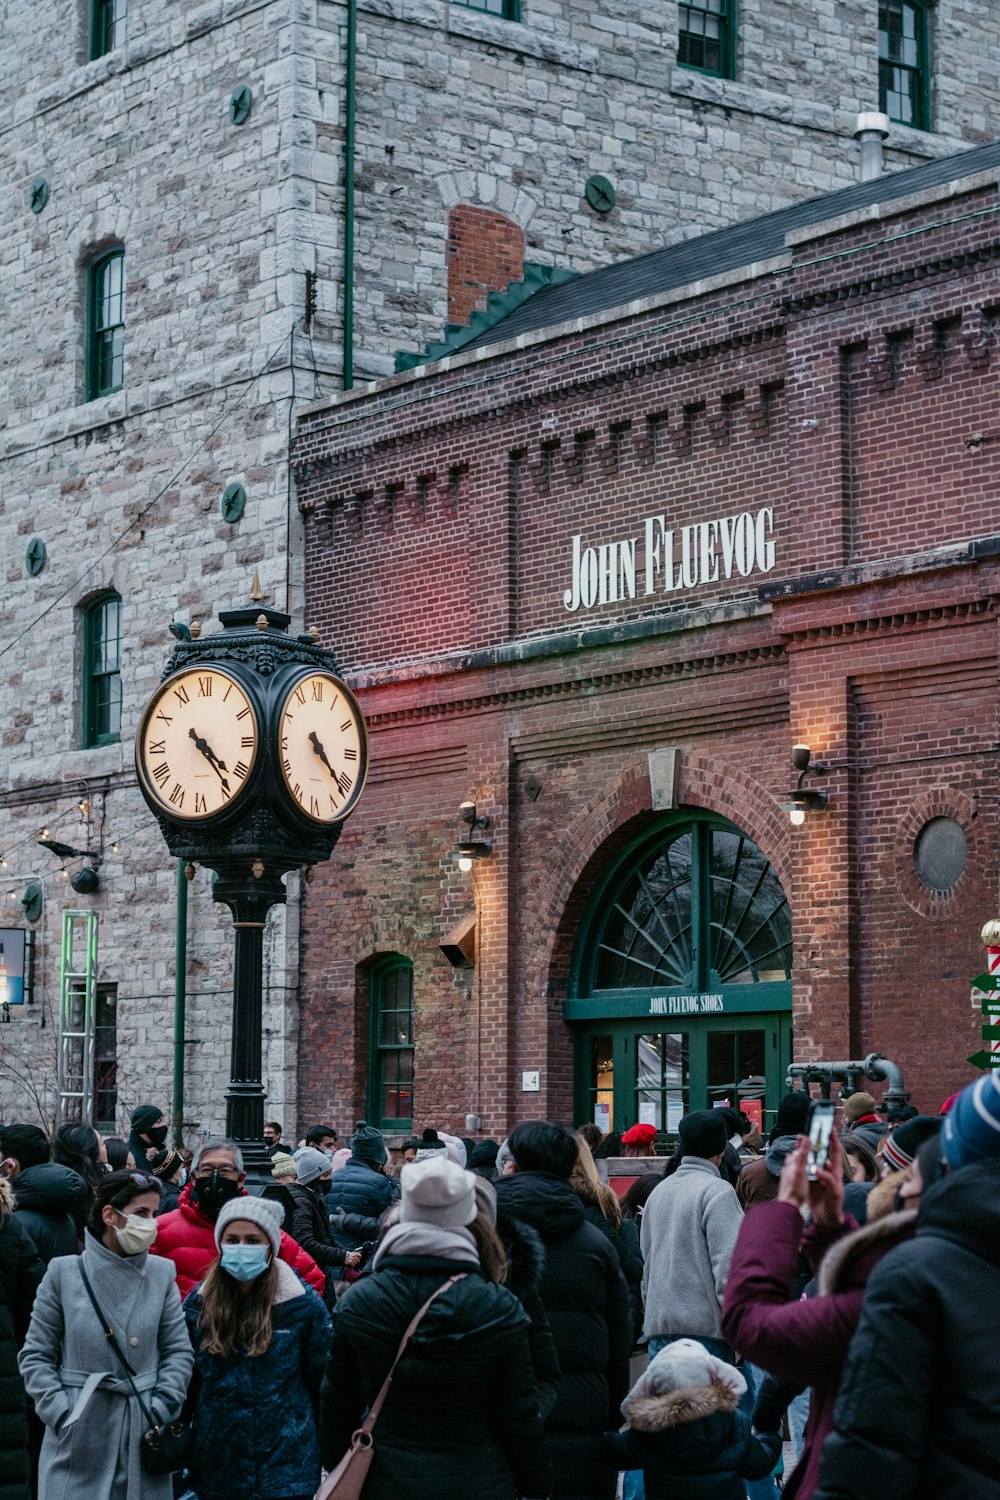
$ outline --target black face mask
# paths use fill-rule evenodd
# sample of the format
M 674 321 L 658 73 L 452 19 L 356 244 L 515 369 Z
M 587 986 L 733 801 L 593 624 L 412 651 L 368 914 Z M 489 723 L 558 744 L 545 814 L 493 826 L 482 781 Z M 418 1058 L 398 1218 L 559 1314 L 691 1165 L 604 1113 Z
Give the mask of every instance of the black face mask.
M 224 1204 L 240 1194 L 241 1188 L 236 1180 L 223 1177 L 217 1172 L 213 1172 L 209 1177 L 195 1179 L 192 1186 L 191 1196 L 197 1206 L 211 1219 L 215 1219 Z
M 167 1126 L 150 1127 L 145 1133 L 147 1139 L 158 1149 L 162 1148 L 165 1144 L 167 1136 Z

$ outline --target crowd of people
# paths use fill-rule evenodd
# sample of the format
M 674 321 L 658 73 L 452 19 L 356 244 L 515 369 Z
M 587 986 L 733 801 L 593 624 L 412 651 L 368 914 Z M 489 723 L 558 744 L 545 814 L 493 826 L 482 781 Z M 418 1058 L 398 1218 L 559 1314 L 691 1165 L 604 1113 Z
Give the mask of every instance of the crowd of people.
M 671 1157 L 655 1157 L 656 1128 L 643 1122 L 619 1137 L 542 1120 L 518 1124 L 503 1142 L 465 1140 L 440 1129 L 390 1139 L 361 1121 L 342 1147 L 336 1129 L 319 1124 L 294 1146 L 274 1120 L 264 1127 L 272 1178 L 259 1194 L 248 1193 L 243 1158 L 234 1142 L 210 1137 L 191 1155 L 167 1146 L 167 1122 L 154 1104 L 134 1110 L 128 1140 L 104 1140 L 89 1125 L 0 1125 L 0 1500 L 308 1500 L 374 1420 L 366 1500 L 745 1500 L 1000 1500 L 1000 1365 L 993 1348 L 1000 1265 L 1000 1079 L 989 1073 L 949 1100 L 935 1116 L 853 1094 L 823 1159 L 809 1139 L 809 1095 L 786 1094 L 766 1138 L 742 1111 L 727 1107 L 684 1114 Z M 616 1159 L 612 1182 L 595 1163 Z

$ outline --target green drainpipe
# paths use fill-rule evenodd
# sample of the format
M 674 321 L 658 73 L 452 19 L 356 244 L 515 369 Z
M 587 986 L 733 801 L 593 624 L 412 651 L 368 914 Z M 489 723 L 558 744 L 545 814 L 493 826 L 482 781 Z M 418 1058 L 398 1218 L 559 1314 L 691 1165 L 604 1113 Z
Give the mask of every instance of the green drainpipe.
M 347 0 L 347 11 L 344 172 L 345 176 L 343 291 L 343 389 L 350 390 L 353 386 L 353 370 L 354 304 L 353 289 L 354 237 L 354 186 L 355 164 L 357 7 L 357 0 Z
M 184 1113 L 184 1054 L 186 1023 L 186 952 L 188 881 L 185 872 L 186 861 L 178 858 L 177 865 L 176 926 L 175 939 L 175 986 L 174 1053 L 172 1112 L 174 1145 L 183 1146 L 182 1128 Z

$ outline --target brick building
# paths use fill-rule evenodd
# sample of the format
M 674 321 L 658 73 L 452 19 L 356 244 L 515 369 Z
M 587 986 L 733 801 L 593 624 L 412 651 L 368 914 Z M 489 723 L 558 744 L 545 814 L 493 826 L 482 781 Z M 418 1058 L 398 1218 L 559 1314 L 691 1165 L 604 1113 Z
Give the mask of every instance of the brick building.
M 972 1074 L 965 1056 L 980 1045 L 968 982 L 983 964 L 978 928 L 997 906 L 997 606 L 1000 584 L 996 507 L 1000 357 L 997 145 L 863 185 L 539 293 L 459 356 L 318 405 L 300 419 L 293 468 L 306 527 L 306 606 L 360 690 L 372 733 L 371 781 L 327 869 L 317 870 L 304 915 L 299 1089 L 314 1111 L 460 1126 L 470 1113 L 493 1135 L 525 1115 L 670 1122 L 763 1074 L 771 1108 L 789 1060 L 847 1060 L 877 1050 L 897 1062 L 919 1107 L 930 1110 Z M 827 797 L 794 828 L 783 805 L 798 787 Z M 458 841 L 483 844 L 465 874 L 453 858 Z M 793 745 L 811 748 L 810 768 L 792 766 Z
M 816 1 L 807 15 L 791 6 L 572 0 L 415 1 L 223 0 L 178 9 L 162 0 L 107 0 L 29 15 L 20 0 L 0 0 L 0 130 L 10 171 L 0 206 L 0 253 L 5 335 L 0 355 L 0 544 L 6 587 L 0 610 L 0 844 L 7 925 L 34 939 L 34 1004 L 0 1009 L 0 1117 L 55 1115 L 63 912 L 79 909 L 96 920 L 97 1062 L 84 1068 L 96 1119 L 109 1127 L 145 1094 L 166 1103 L 179 1044 L 187 1066 L 183 1114 L 191 1133 L 222 1124 L 221 1078 L 228 1062 L 231 930 L 201 871 L 188 892 L 185 1039 L 175 1040 L 177 876 L 135 787 L 131 738 L 170 648 L 166 623 L 207 622 L 247 596 L 257 566 L 266 598 L 305 625 L 301 522 L 291 494 L 287 437 L 301 405 L 485 335 L 503 317 L 529 317 L 603 268 L 858 181 L 857 113 L 883 106 L 892 118 L 885 149 L 889 171 L 936 162 L 987 138 L 1000 94 L 1000 45 L 989 0 L 904 0 L 883 32 L 870 0 Z M 268 924 L 264 1070 L 272 1108 L 290 1128 L 305 1123 L 297 1106 L 299 951 L 297 882 Z M 98 890 L 76 894 L 63 879 L 81 867 L 36 847 L 46 828 L 51 839 L 101 855 Z M 374 644 L 345 642 L 345 664 L 369 660 Z M 463 494 L 462 459 L 457 461 L 447 505 Z M 35 917 L 20 902 L 36 886 L 44 893 Z M 908 60 L 903 30 L 912 23 L 920 45 Z

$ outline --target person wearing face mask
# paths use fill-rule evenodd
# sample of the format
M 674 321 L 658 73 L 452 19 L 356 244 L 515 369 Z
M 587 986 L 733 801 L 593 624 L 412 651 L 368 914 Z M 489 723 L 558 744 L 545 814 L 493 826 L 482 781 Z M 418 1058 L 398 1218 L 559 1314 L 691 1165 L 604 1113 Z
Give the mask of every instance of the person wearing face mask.
M 216 1220 L 213 1239 L 218 1252 L 201 1285 L 186 1298 L 184 1312 L 195 1357 L 191 1483 L 200 1500 L 304 1500 L 314 1494 L 321 1475 L 316 1410 L 330 1338 L 330 1319 L 322 1301 L 280 1257 L 280 1205 L 271 1199 L 244 1197 L 225 1203 Z
M 161 1109 L 157 1106 L 150 1104 L 136 1106 L 131 1115 L 131 1128 L 128 1145 L 140 1170 L 145 1170 L 152 1153 L 162 1150 L 166 1143 L 168 1130 L 166 1120 Z
M 331 1307 L 335 1300 L 334 1289 L 339 1268 L 355 1269 L 360 1263 L 362 1254 L 360 1250 L 347 1251 L 334 1240 L 326 1204 L 326 1194 L 329 1190 L 332 1173 L 330 1161 L 324 1152 L 307 1147 L 297 1152 L 295 1158 L 297 1177 L 288 1179 L 286 1187 L 294 1209 L 290 1227 L 294 1239 L 315 1261 L 327 1275 L 326 1302 Z
M 38 1500 L 171 1500 L 171 1476 L 149 1476 L 142 1467 L 139 1444 L 150 1423 L 106 1334 L 108 1325 L 133 1371 L 132 1382 L 156 1423 L 172 1421 L 181 1410 L 194 1361 L 171 1266 L 147 1255 L 156 1234 L 160 1189 L 156 1177 L 143 1173 L 113 1172 L 98 1185 L 87 1220 L 82 1254 L 53 1259 L 39 1289 L 19 1362 L 24 1385 L 45 1428 L 38 1470 Z
M 177 1209 L 162 1215 L 158 1221 L 159 1230 L 153 1253 L 173 1260 L 182 1299 L 204 1277 L 216 1253 L 214 1231 L 220 1211 L 232 1199 L 247 1201 L 242 1155 L 234 1142 L 220 1138 L 208 1138 L 196 1152 L 192 1161 L 190 1182 L 180 1191 Z M 322 1296 L 325 1284 L 324 1272 L 292 1237 L 281 1231 L 279 1255 Z

